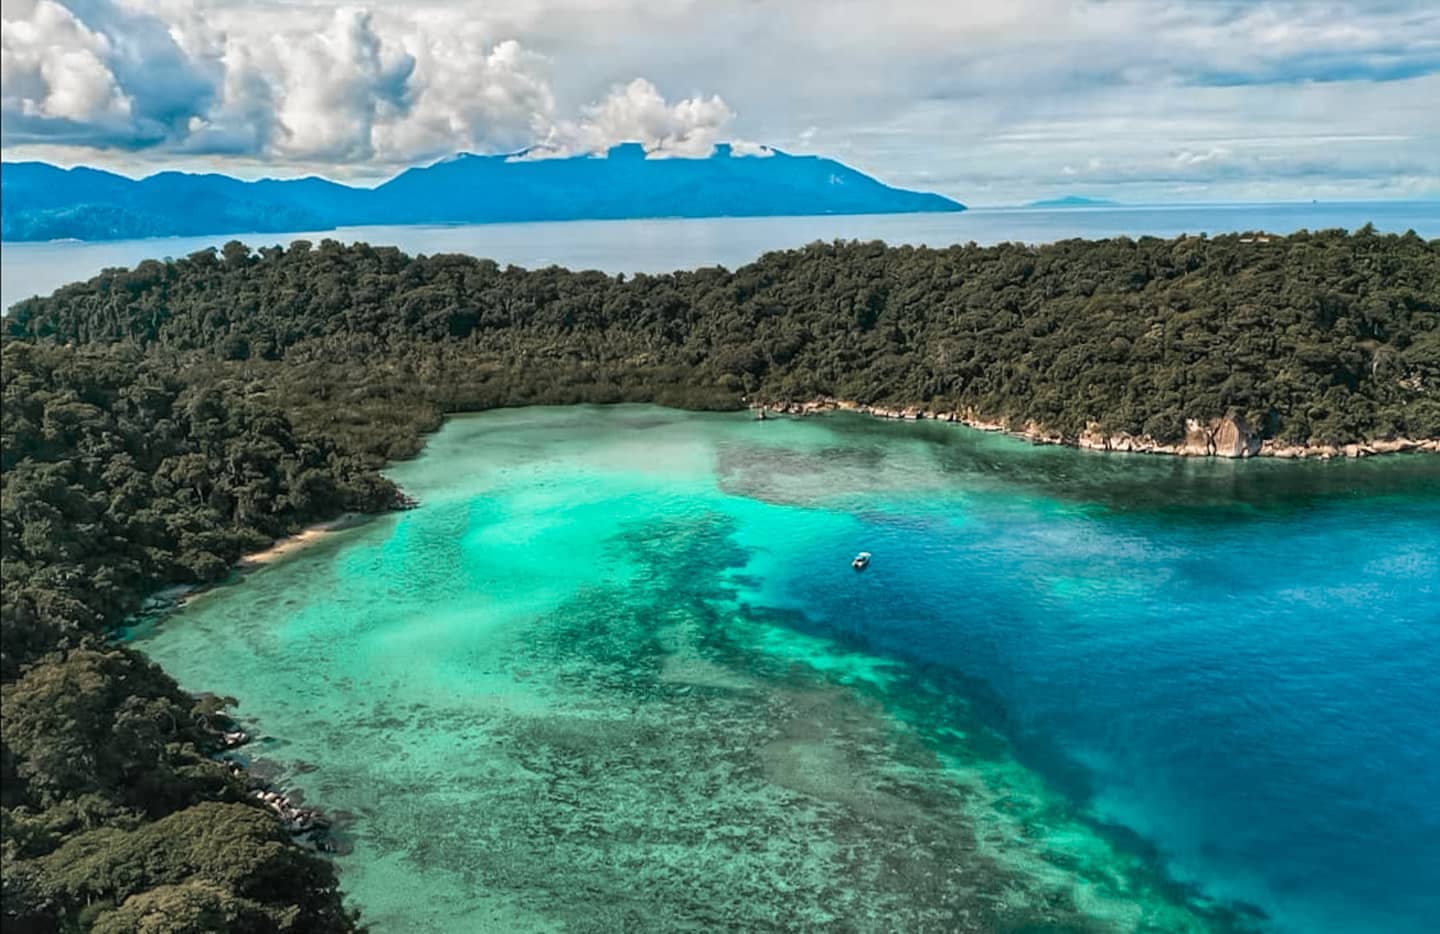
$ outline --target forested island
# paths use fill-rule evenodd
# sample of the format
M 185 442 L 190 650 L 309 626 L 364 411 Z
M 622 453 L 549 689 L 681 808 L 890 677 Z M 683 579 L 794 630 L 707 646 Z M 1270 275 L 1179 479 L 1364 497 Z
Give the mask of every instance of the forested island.
M 516 404 L 641 401 L 716 410 L 832 399 L 880 409 L 950 415 L 1071 443 L 1120 436 L 1183 447 L 1188 423 L 1242 425 L 1248 442 L 1331 448 L 1440 439 L 1440 242 L 1364 231 L 1312 233 L 918 248 L 839 242 L 768 254 L 746 267 L 627 277 L 552 268 L 529 271 L 459 255 L 409 257 L 392 248 L 322 242 L 252 250 L 242 244 L 114 271 L 15 306 L 3 323 L 3 736 L 0 740 L 5 931 L 159 930 L 350 931 L 332 867 L 294 843 L 245 782 L 213 758 L 231 724 L 219 699 L 194 697 L 111 635 L 160 588 L 222 580 L 239 556 L 341 511 L 376 512 L 402 504 L 399 491 L 375 471 L 388 460 L 414 455 L 445 414 Z
M 951 413 L 1076 444 L 1086 434 L 1142 436 L 1162 445 L 1184 442 L 1187 422 L 1234 418 L 1252 438 L 1294 445 L 1330 446 L 1440 436 L 1440 242 L 1364 231 L 1253 235 L 921 248 L 840 242 L 769 254 L 744 267 L 625 277 L 553 267 L 528 271 L 458 254 L 410 257 L 393 248 L 304 242 L 253 251 L 237 242 L 176 261 L 116 270 L 14 306 L 5 325 L 10 338 L 47 344 L 134 347 L 151 360 L 259 385 L 306 430 L 324 430 L 352 449 L 385 458 L 412 454 L 441 413 L 526 403 L 656 401 L 689 407 L 736 408 L 747 402 L 798 403 L 827 397 L 863 405 Z

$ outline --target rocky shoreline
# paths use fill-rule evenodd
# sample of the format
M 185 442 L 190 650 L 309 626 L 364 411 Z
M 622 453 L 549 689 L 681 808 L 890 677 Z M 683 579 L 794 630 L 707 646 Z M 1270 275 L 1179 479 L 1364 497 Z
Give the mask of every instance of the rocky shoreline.
M 248 798 L 274 815 L 284 829 L 296 843 L 321 853 L 343 855 L 349 851 L 349 844 L 334 833 L 336 819 L 317 808 L 303 806 L 301 792 L 297 790 L 282 791 L 257 774 L 248 762 L 237 756 L 239 750 L 253 741 L 253 736 L 222 710 L 216 710 L 207 717 L 207 726 L 212 738 L 211 754 L 245 787 Z M 358 527 L 375 518 L 373 514 L 349 512 L 331 520 L 313 525 L 260 551 L 243 556 L 233 568 L 243 573 L 275 562 L 317 542 L 332 533 Z M 186 601 L 209 589 L 209 585 L 173 588 L 153 596 L 146 603 L 145 612 L 163 615 L 183 606 Z M 418 507 L 418 501 L 403 493 L 399 493 L 394 508 L 402 511 Z
M 1092 450 L 1208 457 L 1241 458 L 1264 456 L 1288 459 L 1358 457 L 1405 452 L 1440 453 L 1440 438 L 1421 439 L 1395 438 L 1345 444 L 1292 444 L 1261 438 L 1234 415 L 1206 420 L 1186 419 L 1186 439 L 1177 443 L 1163 443 L 1147 436 L 1122 433 L 1106 434 L 1094 422 L 1077 436 L 1066 436 L 1030 422 L 1017 430 L 1004 423 L 979 417 L 973 410 L 947 411 L 914 406 L 893 408 L 825 397 L 805 402 L 779 401 L 749 403 L 749 407 L 760 421 L 772 415 L 809 416 L 845 411 L 892 420 L 931 420 L 958 424 L 984 431 L 1005 433 L 1037 444 L 1060 445 Z
M 254 738 L 222 710 L 210 715 L 209 731 L 213 738 L 212 754 L 246 789 L 246 797 L 276 816 L 285 831 L 299 844 L 323 853 L 341 853 L 345 849 L 332 833 L 334 821 L 321 810 L 303 806 L 299 792 L 278 790 L 272 783 L 256 775 L 246 762 L 237 756 L 238 750 L 252 742 Z
M 228 702 L 210 694 L 196 695 L 205 711 L 200 714 L 208 740 L 206 746 L 211 758 L 219 762 L 245 788 L 245 797 L 272 814 L 296 844 L 323 854 L 343 855 L 349 852 L 350 845 L 344 835 L 336 833 L 337 823 L 344 824 L 350 817 L 342 812 L 331 815 L 317 808 L 303 806 L 303 794 L 298 790 L 282 790 L 257 773 L 256 762 L 242 752 L 255 738 L 221 706 Z M 309 527 L 296 534 L 276 542 L 269 548 L 242 556 L 232 568 L 243 573 L 261 568 L 317 542 L 330 534 L 363 525 L 375 515 L 351 512 Z M 171 587 L 151 595 L 131 622 L 164 617 L 212 588 L 213 584 L 190 584 Z M 419 502 L 402 493 L 396 498 L 395 509 L 402 510 L 417 508 Z

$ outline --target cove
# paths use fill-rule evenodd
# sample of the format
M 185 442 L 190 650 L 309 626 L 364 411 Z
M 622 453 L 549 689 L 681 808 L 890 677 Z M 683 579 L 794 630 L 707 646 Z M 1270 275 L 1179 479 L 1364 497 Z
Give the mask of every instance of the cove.
M 197 598 L 132 638 L 187 688 L 236 696 L 238 716 L 266 739 L 251 750 L 311 802 L 352 815 L 353 852 L 339 860 L 344 888 L 375 931 L 783 929 L 836 926 L 867 930 L 1417 931 L 1440 913 L 1440 729 L 1432 713 L 1440 672 L 1440 460 L 1419 455 L 1324 463 L 1225 462 L 1051 449 L 948 425 L 880 422 L 853 416 L 755 422 L 744 416 L 624 406 L 502 410 L 450 419 L 420 457 L 389 472 L 422 506 L 354 528 Z M 863 574 L 848 565 L 862 548 L 876 557 Z

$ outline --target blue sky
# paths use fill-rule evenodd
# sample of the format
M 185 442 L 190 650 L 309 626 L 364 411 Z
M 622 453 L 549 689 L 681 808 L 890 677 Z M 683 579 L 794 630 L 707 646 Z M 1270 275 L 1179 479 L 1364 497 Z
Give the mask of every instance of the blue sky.
M 36 158 L 142 174 L 164 168 L 217 169 L 249 177 L 314 173 L 364 182 L 459 151 L 497 152 L 533 146 L 554 155 L 592 151 L 635 138 L 659 155 L 694 156 L 731 139 L 833 156 L 897 184 L 938 190 L 972 204 L 1008 204 L 1071 193 L 1136 201 L 1406 198 L 1440 195 L 1440 2 L 1228 2 L 1224 0 L 1009 0 L 1005 2 L 724 0 L 516 0 L 478 4 L 427 0 L 342 7 L 305 0 L 6 0 L 3 15 L 3 142 L 5 159 Z

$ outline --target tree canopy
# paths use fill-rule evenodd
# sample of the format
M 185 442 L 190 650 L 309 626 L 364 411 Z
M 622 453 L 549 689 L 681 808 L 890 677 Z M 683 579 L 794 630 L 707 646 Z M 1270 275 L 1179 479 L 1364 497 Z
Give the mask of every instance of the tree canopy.
M 8 931 L 128 930 L 341 931 L 352 926 L 340 906 L 331 866 L 289 843 L 271 814 L 245 802 L 243 786 L 209 755 L 218 745 L 207 702 L 189 696 L 144 656 L 110 642 L 109 631 L 138 609 L 146 595 L 167 584 L 212 582 L 226 576 L 237 557 L 309 522 L 344 511 L 386 509 L 396 501 L 394 487 L 328 439 L 297 434 L 282 411 L 252 388 L 224 380 L 192 380 L 132 348 L 39 346 L 8 340 L 3 347 L 3 470 L 0 474 L 0 549 L 4 593 L 0 597 L 0 831 L 4 929 Z M 227 919 L 223 928 L 202 926 L 217 918 Z
M 768 254 L 733 272 L 718 268 L 631 277 L 549 268 L 529 271 L 458 255 L 408 257 L 394 248 L 303 242 L 253 251 L 236 242 L 180 260 L 114 271 L 16 306 L 8 323 L 11 335 L 34 341 L 119 344 L 250 365 L 256 375 L 268 364 L 287 364 L 278 385 L 287 409 L 309 425 L 304 398 L 320 387 L 330 421 L 343 420 L 352 400 L 388 398 L 408 413 L 471 409 L 516 402 L 645 399 L 691 406 L 735 406 L 743 397 L 796 401 L 827 395 L 865 403 L 960 409 L 1073 437 L 1090 424 L 1174 441 L 1185 420 L 1237 415 L 1269 436 L 1292 442 L 1345 443 L 1399 435 L 1440 436 L 1440 242 L 1367 230 L 1271 236 L 1237 235 L 922 248 L 845 241 Z M 417 442 L 399 434 L 372 448 L 397 455 Z M 307 390 L 286 392 L 292 379 Z

